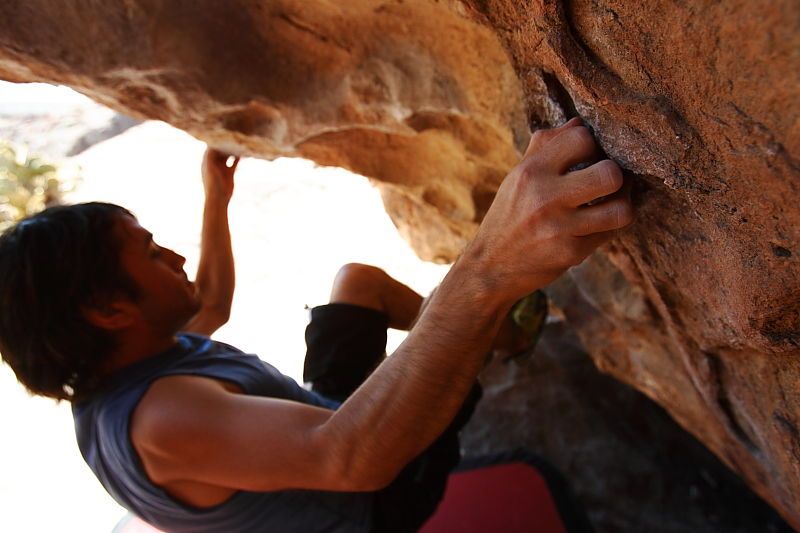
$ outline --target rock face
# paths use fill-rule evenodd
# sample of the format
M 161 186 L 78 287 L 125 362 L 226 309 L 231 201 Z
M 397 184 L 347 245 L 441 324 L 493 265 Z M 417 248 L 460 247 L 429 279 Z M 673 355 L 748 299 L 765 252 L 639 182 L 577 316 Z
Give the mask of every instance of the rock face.
M 559 301 L 599 368 L 637 388 L 668 409 L 671 415 L 746 479 L 750 485 L 800 529 L 800 210 L 797 206 L 800 190 L 800 6 L 795 2 L 647 2 L 587 1 L 522 3 L 503 0 L 468 1 L 475 13 L 499 31 L 525 87 L 527 106 L 533 118 L 545 124 L 577 113 L 593 126 L 603 148 L 637 180 L 638 222 L 628 233 L 570 274 L 580 289 L 580 297 Z
M 323 164 L 344 166 L 377 180 L 389 212 L 424 259 L 451 260 L 474 231 L 502 177 L 526 142 L 528 128 L 551 125 L 578 114 L 593 128 L 603 148 L 635 178 L 639 221 L 619 239 L 570 274 L 580 291 L 553 295 L 597 364 L 604 371 L 646 393 L 707 446 L 795 526 L 800 529 L 800 259 L 800 94 L 800 4 L 792 0 L 711 2 L 580 0 L 347 1 L 277 0 L 273 1 L 151 0 L 79 3 L 50 0 L 19 0 L 0 3 L 0 77 L 14 81 L 62 82 L 130 116 L 163 119 L 221 148 L 262 157 L 304 156 Z
M 788 533 L 792 531 L 773 510 L 751 492 L 702 445 L 679 427 L 661 408 L 637 391 L 599 372 L 568 325 L 554 320 L 545 329 L 534 351 L 505 364 L 496 360 L 480 375 L 485 394 L 462 434 L 461 442 L 467 458 L 522 448 L 542 456 L 564 474 L 597 533 L 642 532 L 675 533 Z M 566 276 L 553 289 L 566 298 L 579 289 Z
M 220 148 L 257 157 L 299 156 L 314 159 L 318 164 L 344 167 L 376 180 L 395 223 L 423 258 L 443 262 L 453 259 L 472 235 L 505 173 L 517 161 L 517 146 L 525 145 L 528 133 L 521 87 L 494 32 L 464 17 L 449 2 L 349 0 L 345 2 L 293 0 L 262 1 L 156 0 L 81 3 L 44 0 L 2 2 L 0 6 L 0 77 L 12 81 L 46 81 L 69 85 L 98 101 L 133 117 L 162 119 Z

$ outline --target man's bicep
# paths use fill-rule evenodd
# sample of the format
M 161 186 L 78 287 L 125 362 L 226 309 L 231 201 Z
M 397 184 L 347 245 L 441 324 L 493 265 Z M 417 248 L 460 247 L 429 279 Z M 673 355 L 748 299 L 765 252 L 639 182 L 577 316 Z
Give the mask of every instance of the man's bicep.
M 232 393 L 226 390 L 221 383 L 211 379 L 181 376 L 161 379 L 152 386 L 138 408 L 133 420 L 131 436 L 148 473 L 155 482 L 163 484 L 179 480 L 190 481 L 239 490 L 266 491 L 290 489 L 349 490 L 339 473 L 335 445 L 326 441 L 320 429 L 330 417 L 332 411 L 296 402 Z

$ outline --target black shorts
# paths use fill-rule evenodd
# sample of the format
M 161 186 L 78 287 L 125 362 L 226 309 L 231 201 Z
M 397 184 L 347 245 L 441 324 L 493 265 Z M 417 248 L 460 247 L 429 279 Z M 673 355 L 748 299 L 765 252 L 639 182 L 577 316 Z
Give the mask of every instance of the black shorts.
M 388 318 L 384 313 L 351 304 L 329 304 L 311 309 L 311 321 L 306 330 L 307 351 L 304 368 L 304 381 L 312 384 L 312 390 L 332 399 L 344 402 L 385 358 Z M 449 473 L 457 466 L 461 458 L 457 434 L 470 418 L 481 395 L 480 385 L 476 384 L 451 424 L 432 445 L 409 464 L 388 487 L 376 493 L 373 531 L 384 533 L 417 531 L 434 512 L 443 495 Z

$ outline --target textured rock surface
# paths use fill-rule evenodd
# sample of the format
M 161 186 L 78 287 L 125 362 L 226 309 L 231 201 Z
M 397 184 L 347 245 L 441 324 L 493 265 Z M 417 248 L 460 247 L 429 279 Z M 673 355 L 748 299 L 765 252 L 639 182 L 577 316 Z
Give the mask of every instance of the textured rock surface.
M 676 533 L 788 533 L 792 529 L 698 442 L 685 432 L 657 405 L 631 388 L 599 372 L 570 328 L 556 321 L 547 327 L 534 353 L 519 358 L 510 364 L 494 363 L 481 374 L 484 395 L 472 419 L 462 434 L 462 444 L 468 457 L 524 448 L 545 458 L 565 475 L 598 533 L 641 532 Z M 568 281 L 559 283 L 558 289 L 563 295 L 576 291 L 576 286 Z
M 423 258 L 451 259 L 470 235 L 526 136 L 526 126 L 550 125 L 579 113 L 594 129 L 604 149 L 636 178 L 639 218 L 635 227 L 571 275 L 581 290 L 573 294 L 553 293 L 599 367 L 649 395 L 739 474 L 795 526 L 800 528 L 800 214 L 797 204 L 800 170 L 800 5 L 795 0 L 711 2 L 579 0 L 568 1 L 464 0 L 463 4 L 427 1 L 195 1 L 57 2 L 53 0 L 19 0 L 0 3 L 0 77 L 17 81 L 42 80 L 67 84 L 128 115 L 166 120 L 220 147 L 266 157 L 301 155 L 325 164 L 344 166 L 380 181 L 388 210 Z M 513 70 L 490 28 L 498 34 L 512 58 Z M 462 16 L 460 8 L 487 25 L 483 29 Z
M 503 37 L 525 87 L 532 118 L 547 124 L 578 112 L 593 126 L 605 150 L 638 179 L 638 224 L 605 251 L 571 273 L 580 289 L 580 299 L 564 298 L 560 303 L 600 368 L 646 393 L 660 404 L 781 511 L 794 526 L 800 528 L 800 240 L 800 97 L 800 5 L 796 2 L 649 2 L 587 1 L 522 3 L 502 0 L 468 2 Z
M 39 80 L 67 84 L 100 102 L 134 117 L 162 119 L 224 149 L 262 157 L 303 156 L 324 165 L 342 166 L 379 181 L 390 216 L 424 259 L 447 261 L 456 255 L 471 235 L 502 178 L 518 156 L 516 147 L 525 143 L 528 131 L 519 83 L 495 34 L 458 13 L 449 2 L 349 0 L 345 2 L 293 0 L 261 1 L 134 0 L 123 2 L 61 2 L 50 0 L 25 0 L 0 3 L 0 78 L 16 81 Z

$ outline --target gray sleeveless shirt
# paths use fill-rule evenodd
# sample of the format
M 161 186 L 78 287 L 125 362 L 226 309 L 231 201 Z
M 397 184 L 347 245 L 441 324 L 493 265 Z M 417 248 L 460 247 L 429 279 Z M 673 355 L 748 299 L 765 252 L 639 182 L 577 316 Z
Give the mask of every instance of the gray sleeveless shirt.
M 338 403 L 306 390 L 254 355 L 246 354 L 231 346 L 192 334 L 180 334 L 176 345 L 165 352 L 125 368 L 111 378 L 107 386 L 88 400 L 73 406 L 76 435 L 82 455 L 103 486 L 119 504 L 154 526 L 167 532 L 227 533 L 250 532 L 367 532 L 371 530 L 374 494 L 370 493 L 344 493 L 302 490 L 267 492 L 240 491 L 216 507 L 197 509 L 177 501 L 149 480 L 129 438 L 129 430 L 131 415 L 151 383 L 158 378 L 175 375 L 194 375 L 224 380 L 237 384 L 246 394 L 284 399 L 334 409 L 338 407 Z M 253 423 L 269 424 L 270 420 L 254 420 Z

